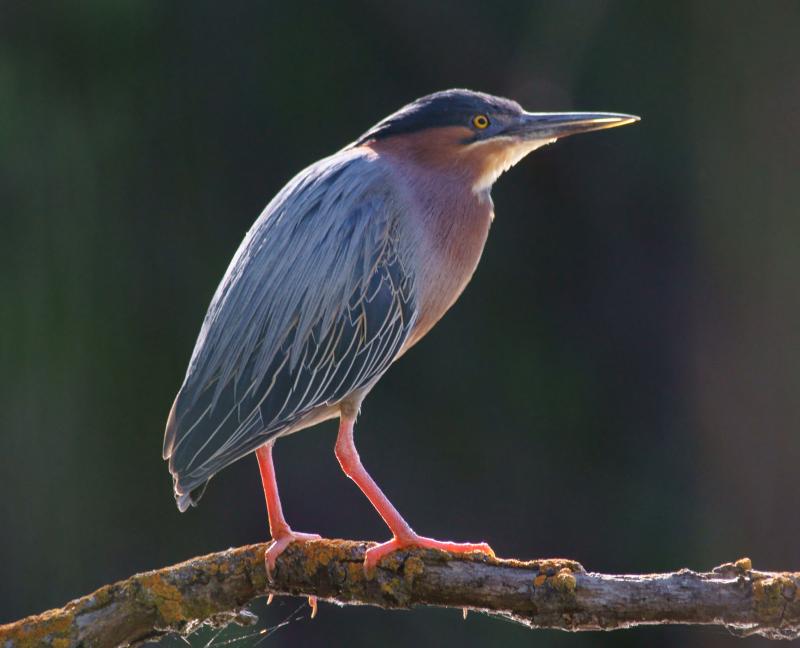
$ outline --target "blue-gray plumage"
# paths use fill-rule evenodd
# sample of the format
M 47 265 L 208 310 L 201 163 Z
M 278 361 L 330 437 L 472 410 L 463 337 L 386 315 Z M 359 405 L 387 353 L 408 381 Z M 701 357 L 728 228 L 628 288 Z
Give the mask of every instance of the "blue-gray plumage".
M 175 406 L 175 415 L 165 440 L 164 453 L 176 478 L 179 506 L 183 511 L 192 500 L 192 492 L 203 485 L 215 472 L 278 435 L 287 433 L 308 415 L 366 386 L 385 370 L 404 342 L 416 318 L 412 274 L 403 266 L 410 256 L 411 235 L 402 232 L 401 208 L 386 179 L 386 171 L 374 157 L 354 148 L 315 164 L 292 180 L 265 209 L 242 243 L 212 301 Z
M 337 416 L 341 420 L 336 452 L 343 469 L 362 489 L 393 531 L 393 539 L 370 550 L 366 563 L 372 565 L 386 552 L 411 544 L 462 550 L 490 551 L 489 546 L 442 543 L 415 535 L 362 467 L 352 441 L 352 427 L 362 399 L 387 368 L 434 325 L 463 290 L 478 262 L 493 215 L 489 189 L 500 174 L 531 151 L 564 135 L 631 123 L 635 117 L 610 113 L 527 113 L 510 100 L 464 90 L 452 90 L 423 97 L 380 122 L 352 144 L 303 170 L 275 196 L 248 232 L 211 301 L 183 383 L 168 418 L 163 454 L 172 473 L 178 507 L 183 511 L 198 500 L 212 475 L 247 454 L 257 450 L 274 542 L 267 555 L 269 568 L 288 542 L 308 538 L 291 530 L 283 518 L 272 468 L 272 444 L 279 437 Z

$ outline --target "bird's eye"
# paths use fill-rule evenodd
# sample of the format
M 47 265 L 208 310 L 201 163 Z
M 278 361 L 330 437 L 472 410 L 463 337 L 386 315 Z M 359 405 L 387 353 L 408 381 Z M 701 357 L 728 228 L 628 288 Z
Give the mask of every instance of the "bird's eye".
M 484 114 L 480 114 L 473 117 L 472 122 L 473 126 L 478 129 L 482 130 L 488 127 L 490 123 L 489 118 Z

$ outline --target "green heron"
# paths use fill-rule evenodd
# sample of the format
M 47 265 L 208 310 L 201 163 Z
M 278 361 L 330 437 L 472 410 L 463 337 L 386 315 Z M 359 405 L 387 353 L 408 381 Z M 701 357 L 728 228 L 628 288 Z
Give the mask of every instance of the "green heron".
M 533 150 L 568 135 L 624 125 L 639 120 L 635 116 L 612 113 L 529 113 L 512 100 L 466 90 L 449 90 L 422 97 L 382 120 L 351 144 L 301 171 L 272 199 L 246 235 L 210 303 L 183 382 L 169 414 L 163 448 L 172 475 L 178 508 L 182 511 L 197 503 L 212 475 L 254 450 L 258 459 L 273 542 L 264 556 L 269 574 L 288 543 L 320 537 L 293 531 L 284 519 L 273 467 L 272 448 L 276 439 L 332 418 L 340 418 L 335 453 L 345 474 L 358 485 L 388 526 L 393 538 L 366 551 L 365 568 L 373 568 L 384 555 L 406 546 L 492 554 L 489 545 L 444 542 L 417 535 L 365 470 L 354 445 L 353 428 L 363 399 L 393 362 L 420 340 L 459 297 L 477 266 L 494 215 L 490 189 L 499 176 Z

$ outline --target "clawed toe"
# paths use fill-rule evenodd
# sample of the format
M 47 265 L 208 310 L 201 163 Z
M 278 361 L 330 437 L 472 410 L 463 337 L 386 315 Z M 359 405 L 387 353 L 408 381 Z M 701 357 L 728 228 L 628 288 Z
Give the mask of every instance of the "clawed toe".
M 486 543 L 458 543 L 446 541 L 441 541 L 416 535 L 405 538 L 395 537 L 386 542 L 370 548 L 366 552 L 364 564 L 365 573 L 371 574 L 382 558 L 395 551 L 408 547 L 419 547 L 439 550 L 452 553 L 482 553 L 493 558 L 495 554 L 491 547 Z
M 275 538 L 265 553 L 265 563 L 268 580 L 272 582 L 277 559 L 292 542 L 303 542 L 322 539 L 320 535 L 316 534 L 289 531 Z

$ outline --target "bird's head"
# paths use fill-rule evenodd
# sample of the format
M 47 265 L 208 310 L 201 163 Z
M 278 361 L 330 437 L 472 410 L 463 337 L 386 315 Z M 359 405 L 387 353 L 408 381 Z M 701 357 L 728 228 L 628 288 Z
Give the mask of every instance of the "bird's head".
M 624 125 L 640 120 L 635 115 L 601 112 L 594 113 L 582 112 L 545 113 L 526 112 L 516 101 L 469 90 L 454 89 L 425 96 L 407 105 L 379 122 L 357 140 L 355 145 L 373 145 L 377 148 L 395 152 L 410 159 L 413 163 L 453 172 L 469 181 L 476 193 L 488 189 L 501 174 L 532 151 L 565 136 Z

